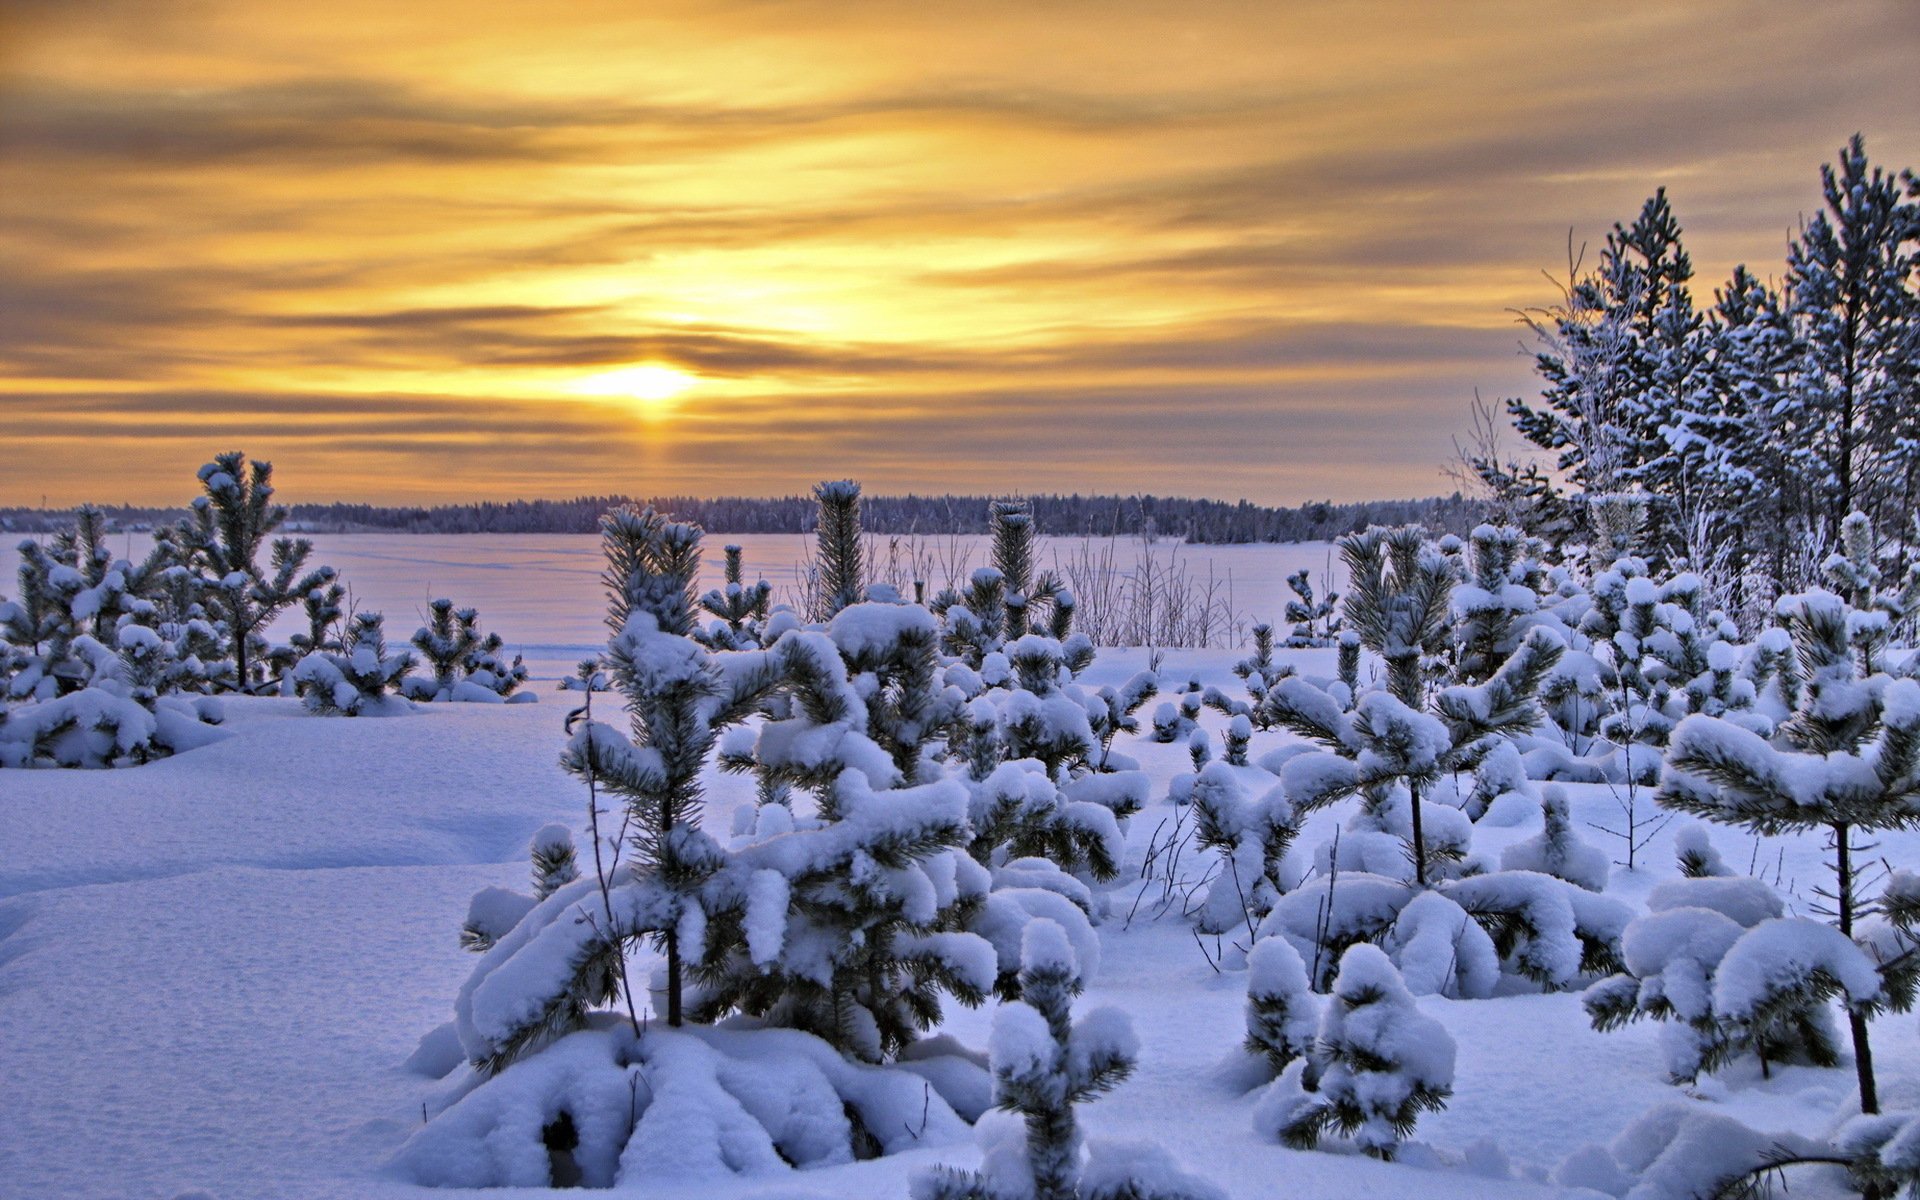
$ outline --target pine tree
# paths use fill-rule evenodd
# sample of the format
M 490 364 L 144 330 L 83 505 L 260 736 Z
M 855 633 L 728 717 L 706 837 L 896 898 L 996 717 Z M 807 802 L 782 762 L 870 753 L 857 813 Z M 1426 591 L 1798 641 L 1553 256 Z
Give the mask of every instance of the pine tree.
M 286 521 L 287 509 L 273 502 L 272 465 L 258 460 L 249 464 L 241 452 L 221 453 L 197 473 L 205 493 L 193 500 L 190 516 L 180 524 L 175 539 L 198 576 L 206 607 L 225 627 L 235 671 L 234 687 L 245 690 L 254 682 L 249 656 L 265 627 L 292 602 L 333 581 L 333 568 L 305 569 L 313 547 L 308 540 L 279 537 L 271 542 L 268 565 L 263 568 L 258 559 L 270 535 Z
M 1768 836 L 1798 831 L 1826 830 L 1833 853 L 1834 888 L 1828 894 L 1836 927 L 1849 940 L 1868 905 L 1859 893 L 1858 834 L 1913 825 L 1920 816 L 1920 683 L 1874 676 L 1870 636 L 1860 636 L 1875 624 L 1836 594 L 1817 591 L 1782 600 L 1779 611 L 1796 648 L 1796 672 L 1782 687 L 1795 709 L 1770 742 L 1725 719 L 1696 714 L 1681 722 L 1670 740 L 1657 800 L 1668 807 Z M 1877 1112 L 1878 1104 L 1867 1022 L 1880 1000 L 1850 987 L 1849 1017 L 1862 1112 Z
M 1562 787 L 1549 785 L 1542 790 L 1543 830 L 1535 837 L 1509 846 L 1502 852 L 1501 865 L 1504 871 L 1533 871 L 1559 878 L 1591 892 L 1604 892 L 1610 871 L 1606 854 L 1582 841 L 1573 823 L 1566 794 Z
M 1829 534 L 1854 510 L 1867 511 L 1880 531 L 1905 533 L 1899 526 L 1914 509 L 1920 477 L 1912 447 L 1918 420 L 1912 353 L 1915 320 L 1914 277 L 1920 262 L 1920 226 L 1901 194 L 1900 180 L 1868 162 L 1863 139 L 1857 133 L 1821 175 L 1825 211 L 1816 214 L 1789 249 L 1787 305 L 1799 348 L 1791 379 L 1791 407 L 1805 415 L 1794 426 L 1805 439 L 1797 447 L 1817 469 L 1818 515 Z
M 1343 953 L 1333 992 L 1322 1017 L 1314 1055 L 1320 1068 L 1317 1092 L 1298 1093 L 1278 1130 L 1281 1140 L 1294 1149 L 1313 1149 L 1328 1132 L 1353 1139 L 1364 1152 L 1391 1162 L 1423 1112 L 1440 1111 L 1452 1093 L 1455 1045 L 1443 1026 L 1420 1011 L 1393 964 L 1377 946 L 1360 943 Z M 1297 1082 L 1285 1075 L 1274 1086 L 1276 1100 Z
M 1563 642 L 1545 629 L 1533 629 L 1482 685 L 1445 688 L 1432 695 L 1433 713 L 1427 712 L 1428 660 L 1439 653 L 1451 628 L 1445 616 L 1454 577 L 1444 557 L 1412 527 L 1389 532 L 1376 529 L 1342 540 L 1341 549 L 1351 573 L 1345 612 L 1349 631 L 1387 662 L 1386 690 L 1361 696 L 1348 714 L 1332 696 L 1299 679 L 1287 679 L 1269 693 L 1267 704 L 1277 722 L 1331 752 L 1308 757 L 1289 769 L 1289 796 L 1302 814 L 1358 792 L 1373 810 L 1390 804 L 1397 784 L 1408 790 L 1411 849 L 1416 881 L 1424 888 L 1432 860 L 1425 836 L 1422 794 L 1444 774 L 1473 768 L 1492 751 L 1500 737 L 1532 729 L 1542 718 L 1535 697 L 1564 650 Z
M 431 679 L 419 680 L 421 694 L 415 699 L 447 699 L 463 675 L 467 659 L 481 642 L 477 626 L 478 614 L 474 608 L 455 609 L 453 601 L 444 597 L 430 601 L 429 624 L 418 628 L 410 640 L 431 673 Z
M 543 900 L 565 885 L 580 877 L 580 872 L 571 831 L 564 825 L 550 824 L 537 831 L 531 842 L 531 872 L 535 900 Z
M 1463 683 L 1480 683 L 1488 679 L 1518 646 L 1523 620 L 1538 608 L 1538 594 L 1521 579 L 1526 568 L 1521 556 L 1525 537 L 1519 529 L 1482 525 L 1472 530 L 1465 558 L 1467 581 L 1453 589 L 1450 599 L 1455 620 L 1456 678 Z
M 702 533 L 697 525 L 670 522 L 652 509 L 610 511 L 602 520 L 611 626 L 616 629 L 605 656 L 614 687 L 622 694 L 630 721 L 630 739 L 594 721 L 578 728 L 562 761 L 567 770 L 625 804 L 630 842 L 629 871 L 658 885 L 663 919 L 643 922 L 644 928 L 611 927 L 601 953 L 622 954 L 626 935 L 645 934 L 659 945 L 666 959 L 667 1021 L 675 1027 L 684 1021 L 682 919 L 698 912 L 696 891 L 721 865 L 720 847 L 698 827 L 703 795 L 701 772 L 713 750 L 718 731 L 749 716 L 776 682 L 771 666 L 761 664 L 737 673 L 723 673 L 693 639 L 693 586 L 698 571 Z
M 364 611 L 357 613 L 348 628 L 339 651 L 317 651 L 304 656 L 293 670 L 294 687 L 310 712 L 321 715 L 384 715 L 407 706 L 400 696 L 415 662 L 411 651 L 390 652 L 385 639 L 382 613 Z
M 1544 384 L 1539 409 L 1518 398 L 1507 403 L 1516 428 L 1535 446 L 1558 453 L 1556 464 L 1570 483 L 1588 496 L 1619 492 L 1638 485 L 1671 498 L 1686 481 L 1682 463 L 1662 428 L 1699 403 L 1706 350 L 1687 286 L 1694 271 L 1663 188 L 1647 200 L 1631 225 L 1616 224 L 1603 245 L 1595 272 L 1570 279 L 1561 305 L 1528 318 L 1540 345 L 1535 364 Z M 1669 554 L 1678 544 L 1674 513 L 1667 509 L 1656 515 L 1652 549 Z
M 1286 578 L 1287 585 L 1295 594 L 1295 598 L 1287 601 L 1285 607 L 1285 619 L 1294 623 L 1286 643 L 1289 648 L 1321 647 L 1329 644 L 1339 630 L 1340 622 L 1336 614 L 1339 595 L 1332 592 L 1316 599 L 1307 568 L 1301 568 Z
M 1281 1075 L 1295 1060 L 1305 1061 L 1309 1072 L 1314 1068 L 1310 1055 L 1315 1048 L 1322 1004 L 1310 989 L 1306 967 L 1297 950 L 1281 936 L 1259 939 L 1248 954 L 1248 998 L 1246 1008 L 1246 1050 L 1262 1059 L 1273 1076 Z M 1302 1084 L 1310 1089 L 1317 1084 L 1317 1074 L 1308 1074 Z
M 1075 1022 L 1070 1007 L 1084 987 L 1073 949 L 1062 927 L 1042 918 L 1028 924 L 1022 938 L 1020 1001 L 1004 1004 L 996 1014 L 990 1048 L 997 1106 L 1022 1117 L 1025 1138 L 989 1148 L 981 1173 L 941 1169 L 916 1177 L 911 1188 L 915 1200 L 1199 1200 L 1221 1196 L 1216 1188 L 1178 1172 L 1159 1155 L 1102 1146 L 1084 1148 L 1074 1108 L 1114 1088 L 1131 1073 L 1138 1044 L 1126 1015 L 1115 1009 L 1099 1009 Z
M 1198 764 L 1185 796 L 1193 807 L 1197 843 L 1220 855 L 1220 865 L 1199 910 L 1198 928 L 1205 933 L 1227 933 L 1241 927 L 1250 932 L 1254 920 L 1264 916 L 1285 887 L 1281 874 L 1282 862 L 1300 827 L 1283 788 L 1275 788 L 1257 799 L 1248 797 L 1233 766 L 1226 761 Z
M 813 491 L 818 505 L 817 537 L 821 618 L 829 618 L 842 609 L 865 599 L 865 585 L 860 510 L 861 488 L 855 481 L 843 480 L 819 483 Z
M 699 635 L 704 643 L 715 649 L 745 649 L 758 644 L 757 628 L 769 615 L 772 587 L 764 578 L 748 586 L 744 581 L 743 552 L 739 545 L 726 545 L 724 549 L 724 579 L 722 588 L 711 589 L 700 598 L 701 607 L 723 624 Z
M 1062 642 L 1070 636 L 1075 600 L 1072 594 L 1051 571 L 1036 573 L 1035 559 L 1036 527 L 1030 503 L 1024 500 L 994 500 L 989 506 L 988 523 L 993 568 L 999 571 L 1005 591 L 1006 615 L 1002 627 L 1004 640 L 1011 642 L 1030 633 L 1042 633 Z

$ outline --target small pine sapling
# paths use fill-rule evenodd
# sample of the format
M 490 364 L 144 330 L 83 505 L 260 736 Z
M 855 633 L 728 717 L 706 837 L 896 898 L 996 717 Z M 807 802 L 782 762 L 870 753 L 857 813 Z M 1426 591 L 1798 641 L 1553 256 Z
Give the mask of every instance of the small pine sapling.
M 255 682 L 255 661 L 249 658 L 266 627 L 289 605 L 335 579 L 332 567 L 305 568 L 313 547 L 308 539 L 268 538 L 287 518 L 287 509 L 272 502 L 271 463 L 246 460 L 241 452 L 228 452 L 201 467 L 198 476 L 205 493 L 194 499 L 189 514 L 173 536 L 197 575 L 207 609 L 225 628 L 234 669 L 234 686 L 245 691 Z M 264 548 L 270 559 L 264 568 L 258 560 Z
M 1491 676 L 1517 647 L 1522 633 L 1522 621 L 1538 608 L 1538 595 L 1524 581 L 1528 571 L 1521 558 L 1526 536 L 1518 529 L 1483 524 L 1472 530 L 1465 553 L 1466 581 L 1453 589 L 1450 599 L 1454 619 L 1455 679 L 1467 683 L 1481 683 Z
M 1250 1054 L 1262 1060 L 1271 1077 L 1278 1077 L 1296 1060 L 1306 1064 L 1301 1085 L 1309 1091 L 1317 1087 L 1318 1076 L 1311 1055 L 1316 1045 L 1322 1002 L 1309 987 L 1306 965 L 1296 949 L 1283 937 L 1269 937 L 1258 940 L 1248 954 L 1248 988 L 1245 1047 Z
M 1112 1089 L 1130 1075 L 1139 1046 L 1128 1018 L 1117 1009 L 1099 1009 L 1075 1022 L 1070 1006 L 1083 987 L 1073 949 L 1064 929 L 1048 919 L 1030 921 L 1022 937 L 1020 1001 L 1004 1004 L 996 1014 L 989 1048 L 997 1107 L 1020 1115 L 1025 1132 L 988 1147 L 980 1173 L 941 1168 L 914 1178 L 913 1200 L 1203 1200 L 1222 1196 L 1213 1186 L 1179 1172 L 1163 1155 L 1133 1147 L 1084 1146 L 1074 1108 Z
M 659 900 L 647 920 L 603 932 L 606 952 L 623 956 L 626 938 L 646 935 L 658 945 L 666 960 L 666 1019 L 675 1028 L 684 1022 L 685 959 L 699 950 L 683 943 L 683 920 L 701 927 L 696 892 L 722 863 L 720 846 L 698 826 L 704 791 L 701 777 L 720 731 L 749 717 L 778 680 L 770 665 L 756 662 L 751 669 L 723 673 L 691 635 L 694 627 L 693 585 L 698 571 L 703 531 L 696 525 L 671 522 L 652 509 L 622 508 L 602 517 L 602 540 L 608 563 L 609 625 L 616 630 L 605 657 L 612 683 L 624 698 L 630 724 L 629 736 L 591 720 L 580 723 L 561 762 L 570 771 L 623 803 L 631 855 L 629 871 L 659 888 Z
M 1556 877 L 1591 892 L 1604 892 L 1611 866 L 1602 851 L 1582 841 L 1574 827 L 1565 790 L 1556 784 L 1542 788 L 1543 829 L 1539 835 L 1508 847 L 1502 852 L 1501 867 L 1509 871 L 1532 871 Z
M 696 634 L 701 641 L 712 649 L 727 650 L 749 649 L 760 644 L 759 629 L 769 616 L 772 587 L 764 578 L 748 585 L 744 579 L 743 552 L 740 546 L 731 544 L 724 547 L 724 575 L 722 587 L 708 590 L 700 599 L 702 609 L 717 620 L 718 624 Z
M 477 610 L 469 607 L 456 610 L 451 599 L 439 598 L 431 601 L 429 623 L 417 629 L 410 640 L 431 676 L 413 681 L 414 700 L 451 700 L 453 689 L 464 675 L 467 658 L 480 644 Z
M 1284 1143 L 1295 1149 L 1314 1149 L 1328 1133 L 1351 1138 L 1365 1153 L 1391 1162 L 1423 1112 L 1440 1112 L 1452 1094 L 1456 1046 L 1442 1025 L 1421 1012 L 1393 964 L 1378 946 L 1359 944 L 1346 951 L 1321 1021 L 1314 1057 L 1320 1068 L 1317 1091 L 1306 1090 L 1300 1065 L 1289 1068 L 1263 1098 L 1256 1122 L 1265 1116 Z
M 345 633 L 340 651 L 317 651 L 304 656 L 292 672 L 296 691 L 312 714 L 345 716 L 389 715 L 406 709 L 400 693 L 415 661 L 410 650 L 390 652 L 384 636 L 383 617 L 379 612 L 358 612 Z
M 531 874 L 535 899 L 543 900 L 565 885 L 580 877 L 580 872 L 571 831 L 565 825 L 551 824 L 536 831 L 531 844 Z
M 1311 648 L 1328 646 L 1339 630 L 1341 620 L 1336 614 L 1340 595 L 1330 591 L 1324 596 L 1316 598 L 1308 568 L 1301 568 L 1286 578 L 1287 585 L 1296 595 L 1285 604 L 1285 619 L 1294 624 L 1285 643 L 1288 648 Z
M 860 504 L 861 490 L 859 484 L 850 480 L 820 482 L 814 490 L 817 506 L 817 563 L 820 574 L 818 619 L 830 618 L 844 608 L 865 599 L 865 585 Z

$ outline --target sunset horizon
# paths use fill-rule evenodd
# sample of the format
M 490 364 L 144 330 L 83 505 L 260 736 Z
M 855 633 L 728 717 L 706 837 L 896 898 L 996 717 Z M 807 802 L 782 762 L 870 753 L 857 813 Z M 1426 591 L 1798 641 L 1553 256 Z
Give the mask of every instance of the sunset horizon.
M 859 477 L 872 492 L 1148 492 L 1281 504 L 1445 493 L 1441 468 L 1477 394 L 1493 403 L 1534 390 L 1516 310 L 1551 303 L 1567 263 L 1664 186 L 1686 231 L 1702 299 L 1740 262 L 1775 276 L 1789 237 L 1819 204 L 1817 169 L 1857 131 L 1880 162 L 1920 161 L 1920 121 L 1903 101 L 1920 36 L 1912 6 L 1614 5 L 1540 23 L 1528 6 L 1238 5 L 1180 18 L 1148 4 L 908 10 L 832 4 L 569 6 L 532 20 L 514 7 L 190 3 L 9 6 L 0 70 L 0 434 L 14 449 L 0 504 L 170 503 L 209 454 L 234 447 L 274 463 L 290 497 L 413 504 L 594 494 L 787 495 L 826 477 Z M 1847 72 L 1805 72 L 1801 60 L 1844 45 Z

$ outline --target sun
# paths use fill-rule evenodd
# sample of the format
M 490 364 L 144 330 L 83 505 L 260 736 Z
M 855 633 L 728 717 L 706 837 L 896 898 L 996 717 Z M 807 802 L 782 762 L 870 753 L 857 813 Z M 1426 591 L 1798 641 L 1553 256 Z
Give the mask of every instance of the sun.
M 699 382 L 698 377 L 665 364 L 649 363 L 625 367 L 589 376 L 576 382 L 571 390 L 583 395 L 628 398 L 652 404 L 668 401 L 693 387 Z

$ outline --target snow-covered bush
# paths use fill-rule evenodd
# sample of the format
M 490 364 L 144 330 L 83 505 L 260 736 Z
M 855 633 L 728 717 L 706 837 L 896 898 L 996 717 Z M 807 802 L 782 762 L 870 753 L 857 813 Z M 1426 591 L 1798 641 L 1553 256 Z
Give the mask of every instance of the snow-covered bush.
M 1098 1009 L 1075 1021 L 1070 1007 L 1084 985 L 1068 932 L 1049 920 L 1035 920 L 1026 927 L 1021 950 L 1021 1000 L 1004 1004 L 996 1014 L 990 1044 L 995 1106 L 1020 1116 L 1020 1126 L 983 1124 L 984 1162 L 979 1173 L 943 1168 L 914 1178 L 914 1200 L 1223 1200 L 1224 1194 L 1210 1184 L 1180 1172 L 1163 1153 L 1142 1147 L 1083 1145 L 1074 1107 L 1117 1086 L 1131 1072 L 1139 1046 L 1126 1015 L 1115 1009 Z
M 1226 761 L 1206 763 L 1185 794 L 1193 807 L 1197 843 L 1219 854 L 1221 863 L 1202 902 L 1197 923 L 1201 933 L 1224 933 L 1243 926 L 1250 931 L 1254 923 L 1271 911 L 1275 899 L 1286 889 L 1280 869 L 1299 828 L 1283 787 L 1271 786 L 1258 798 L 1249 797 L 1241 779 L 1255 773 Z
M 1841 953 L 1840 967 L 1811 982 L 1783 964 L 1773 982 L 1792 984 L 1788 990 L 1738 977 L 1795 938 L 1820 953 L 1830 953 L 1838 933 L 1802 918 L 1781 927 L 1784 908 L 1778 896 L 1760 880 L 1747 877 L 1715 876 L 1672 880 L 1657 886 L 1649 897 L 1649 912 L 1631 922 L 1622 938 L 1624 971 L 1592 985 L 1583 999 L 1596 1029 L 1608 1030 L 1645 1017 L 1668 1023 L 1661 1037 L 1669 1075 L 1677 1082 L 1690 1082 L 1744 1054 L 1755 1054 L 1765 1073 L 1774 1062 L 1803 1062 L 1830 1067 L 1839 1061 L 1837 1036 L 1825 1006 L 1827 997 L 1844 987 L 1863 987 L 1872 973 L 1858 970 L 1866 960 Z M 1729 962 L 1735 974 L 1722 975 Z
M 331 716 L 390 716 L 408 711 L 408 704 L 401 694 L 405 678 L 415 665 L 411 650 L 388 651 L 380 612 L 357 612 L 343 637 L 340 651 L 316 651 L 302 658 L 293 673 L 295 689 L 310 713 Z
M 535 832 L 530 847 L 532 894 L 528 895 L 498 887 L 484 888 L 473 897 L 461 933 L 461 945 L 470 952 L 485 952 L 515 927 L 536 905 L 561 888 L 579 878 L 580 872 L 571 831 L 563 825 L 551 824 Z
M 1264 1092 L 1254 1114 L 1255 1128 L 1295 1149 L 1314 1149 L 1328 1134 L 1351 1139 L 1358 1148 L 1375 1157 L 1392 1160 L 1423 1112 L 1440 1111 L 1453 1091 L 1455 1045 L 1443 1026 L 1421 1012 L 1390 960 L 1378 947 L 1362 944 L 1344 953 L 1333 993 L 1326 1004 L 1312 1054 L 1318 1072 L 1317 1087 L 1307 1087 L 1306 1062 L 1295 1060 Z
M 640 1034 L 623 1018 L 604 1015 L 490 1078 L 466 1074 L 398 1151 L 392 1167 L 400 1177 L 422 1185 L 465 1188 L 571 1186 L 644 1188 L 675 1184 L 725 1194 L 735 1176 L 759 1177 L 956 1143 L 964 1139 L 989 1087 L 983 1070 L 967 1054 L 937 1052 L 886 1069 L 851 1062 L 817 1038 L 795 1030 L 649 1026 Z
M 190 698 L 179 693 L 205 689 L 210 676 L 204 657 L 215 653 L 215 629 L 192 612 L 176 614 L 166 592 L 164 578 L 176 569 L 174 544 L 164 535 L 141 565 L 114 558 L 107 546 L 105 518 L 99 510 L 86 505 L 76 511 L 74 526 L 55 535 L 45 547 L 31 540 L 20 544 L 19 599 L 0 599 L 0 766 L 102 767 L 137 764 L 202 745 L 221 736 L 208 727 L 221 721 L 219 706 L 205 697 Z
M 410 640 L 429 674 L 406 679 L 404 691 L 407 698 L 417 701 L 475 701 L 488 702 L 533 700 L 531 693 L 515 697 L 515 689 L 526 680 L 528 671 L 517 654 L 510 663 L 504 660 L 504 642 L 497 633 L 481 633 L 478 610 L 470 607 L 456 609 L 449 598 L 431 600 L 429 623 L 417 629 Z

